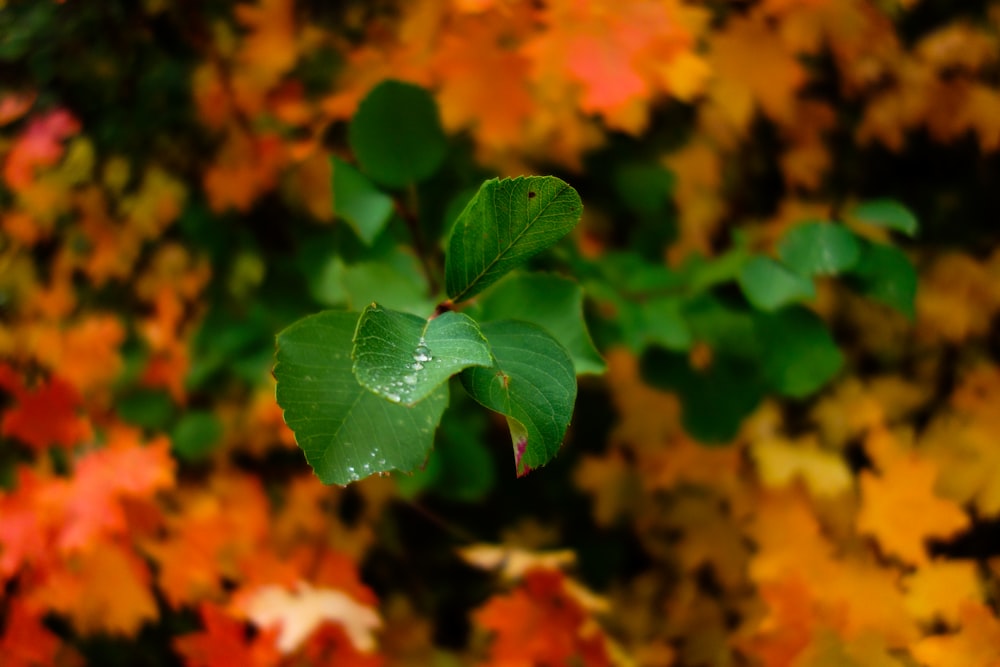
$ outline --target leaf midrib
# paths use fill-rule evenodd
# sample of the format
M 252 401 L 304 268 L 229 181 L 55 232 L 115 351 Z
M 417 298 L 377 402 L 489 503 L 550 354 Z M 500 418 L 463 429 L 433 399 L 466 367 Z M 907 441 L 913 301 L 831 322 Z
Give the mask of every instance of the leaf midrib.
M 532 228 L 547 210 L 561 195 L 569 186 L 564 183 L 548 203 L 541 209 L 535 217 L 535 221 L 527 224 L 513 239 L 504 250 L 499 253 L 486 265 L 483 268 L 467 286 L 467 287 L 451 300 L 455 303 L 460 303 L 465 295 L 472 290 L 473 287 L 513 248 L 523 235 Z

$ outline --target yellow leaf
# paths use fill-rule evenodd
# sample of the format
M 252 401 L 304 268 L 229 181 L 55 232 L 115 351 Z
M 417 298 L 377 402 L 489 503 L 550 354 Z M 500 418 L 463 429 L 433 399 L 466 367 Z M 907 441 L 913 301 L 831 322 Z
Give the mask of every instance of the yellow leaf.
M 756 462 L 763 483 L 770 488 L 783 487 L 792 483 L 796 478 L 802 479 L 812 494 L 818 497 L 833 497 L 850 490 L 853 486 L 851 473 L 842 457 L 836 453 L 820 449 L 813 439 L 802 441 L 796 444 L 782 439 L 771 438 L 753 443 L 750 448 L 751 454 Z
M 939 468 L 935 462 L 916 453 L 903 451 L 892 443 L 887 444 L 882 432 L 868 438 L 867 448 L 883 470 L 880 476 L 864 470 L 860 477 L 862 505 L 857 517 L 858 533 L 873 536 L 885 553 L 899 558 L 907 564 L 922 565 L 928 562 L 926 540 L 933 538 L 948 539 L 969 526 L 970 520 L 957 504 L 936 495 L 934 488 Z
M 906 607 L 913 617 L 928 624 L 940 620 L 952 627 L 959 625 L 962 606 L 968 603 L 982 603 L 983 596 L 976 564 L 971 561 L 949 561 L 937 560 L 921 567 L 903 580 L 906 591 Z

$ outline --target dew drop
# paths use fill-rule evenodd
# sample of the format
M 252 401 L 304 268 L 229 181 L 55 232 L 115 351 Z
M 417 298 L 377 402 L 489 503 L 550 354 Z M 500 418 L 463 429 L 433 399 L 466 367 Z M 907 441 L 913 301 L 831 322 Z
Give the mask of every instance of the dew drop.
M 421 362 L 417 361 L 415 361 L 410 367 L 412 370 L 417 371 L 421 370 L 425 367 L 424 366 Z
M 389 400 L 393 402 L 398 403 L 401 401 L 401 397 L 397 394 L 391 393 L 387 393 L 386 396 Z
M 413 358 L 415 362 L 420 363 L 426 362 L 432 360 L 431 352 L 423 336 L 421 336 L 418 342 L 418 344 L 413 354 Z
M 403 381 L 408 385 L 415 385 L 417 382 L 417 376 L 414 374 L 411 374 L 404 376 Z
M 383 458 L 384 459 L 379 459 L 378 463 L 380 466 L 384 466 L 386 464 L 386 460 Z

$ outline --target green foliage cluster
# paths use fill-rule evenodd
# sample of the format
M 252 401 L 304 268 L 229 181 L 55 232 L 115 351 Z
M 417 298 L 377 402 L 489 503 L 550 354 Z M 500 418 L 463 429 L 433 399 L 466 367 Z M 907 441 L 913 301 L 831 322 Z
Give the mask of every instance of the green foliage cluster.
M 637 252 L 612 253 L 589 260 L 558 244 L 579 222 L 583 208 L 577 191 L 555 176 L 486 180 L 462 208 L 452 202 L 453 224 L 439 226 L 444 252 L 443 287 L 416 220 L 408 220 L 412 235 L 376 258 L 350 263 L 335 252 L 326 266 L 343 288 L 330 290 L 334 300 L 360 306 L 359 294 L 378 295 L 360 310 L 328 310 L 300 320 L 277 335 L 277 399 L 310 464 L 324 482 L 342 484 L 393 470 L 412 471 L 425 464 L 448 402 L 453 377 L 471 399 L 506 418 L 518 476 L 545 464 L 558 453 L 574 410 L 578 375 L 603 372 L 605 366 L 588 332 L 586 297 L 612 314 L 596 325 L 610 343 L 623 343 L 642 356 L 643 373 L 651 384 L 675 391 L 682 399 L 685 427 L 705 443 L 730 441 L 744 418 L 770 393 L 799 400 L 815 393 L 837 376 L 844 356 L 824 321 L 804 304 L 816 296 L 816 281 L 834 277 L 913 318 L 917 273 L 906 255 L 894 245 L 872 242 L 839 221 L 812 221 L 792 227 L 779 241 L 776 258 L 751 251 L 739 236 L 728 251 L 713 259 L 698 258 L 675 270 Z M 334 157 L 335 209 L 371 253 L 391 219 L 432 187 L 449 151 L 431 96 L 416 86 L 388 80 L 375 88 L 361 104 L 347 131 L 356 165 Z M 846 217 L 858 223 L 913 235 L 918 230 L 914 216 L 895 200 L 876 200 L 857 205 Z M 662 170 L 640 166 L 623 172 L 616 185 L 638 210 L 656 213 Z M 400 270 L 401 259 L 423 254 L 423 292 L 414 293 Z M 554 245 L 556 260 L 549 271 L 514 272 Z M 710 363 L 692 366 L 689 351 L 700 342 L 713 350 Z

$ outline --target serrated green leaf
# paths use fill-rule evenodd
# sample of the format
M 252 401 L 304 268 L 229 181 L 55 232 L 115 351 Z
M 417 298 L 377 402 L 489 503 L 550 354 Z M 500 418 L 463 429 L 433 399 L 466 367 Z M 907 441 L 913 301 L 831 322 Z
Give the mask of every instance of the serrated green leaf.
M 909 236 L 915 236 L 919 228 L 919 224 L 913 213 L 899 202 L 891 199 L 879 199 L 859 203 L 851 212 L 851 217 L 869 224 L 899 231 Z
M 606 370 L 606 365 L 594 345 L 587 330 L 583 314 L 583 291 L 579 284 L 571 280 L 550 274 L 531 273 L 511 276 L 504 279 L 481 299 L 478 317 L 481 321 L 511 319 L 526 321 L 539 325 L 551 334 L 570 354 L 577 374 L 593 373 L 600 374 Z
M 364 388 L 354 377 L 350 352 L 358 318 L 358 313 L 325 311 L 298 321 L 278 334 L 275 373 L 277 381 L 277 401 L 307 460 L 321 480 L 328 484 L 345 484 L 379 472 L 394 470 L 409 472 L 423 464 L 433 444 L 434 434 L 448 401 L 447 383 L 442 385 L 423 401 L 412 407 L 392 403 Z
M 869 297 L 896 309 L 911 320 L 915 318 L 915 302 L 918 284 L 918 277 L 916 269 L 908 257 L 900 249 L 883 244 L 870 243 L 865 246 L 861 259 L 853 270 L 852 275 L 857 278 L 862 292 Z
M 860 256 L 860 245 L 856 236 L 844 226 L 828 222 L 811 222 L 794 227 L 785 234 L 778 245 L 778 252 L 781 260 L 794 271 L 804 276 L 823 275 L 833 275 L 850 269 L 856 264 Z
M 461 302 L 476 295 L 526 260 L 553 245 L 575 227 L 582 213 L 582 204 L 576 191 L 560 179 L 549 175 L 487 180 L 456 220 L 449 243 L 445 272 L 447 293 L 454 302 Z
M 492 360 L 488 344 L 475 321 L 462 313 L 446 312 L 430 320 L 406 313 L 387 309 L 371 303 L 359 318 L 353 342 L 353 371 L 358 381 L 366 388 L 394 402 L 410 405 L 420 402 L 453 375 L 470 366 L 492 366 Z
M 517 321 L 497 321 L 483 324 L 481 328 L 490 345 L 495 362 L 490 368 L 472 367 L 461 372 L 460 379 L 467 392 L 479 403 L 506 416 L 513 443 L 516 470 L 519 476 L 545 464 L 557 454 L 573 413 L 577 390 L 576 379 L 572 361 L 563 347 L 543 329 L 533 324 Z
M 331 157 L 334 213 L 348 223 L 363 243 L 370 246 L 391 218 L 393 209 L 393 199 L 382 192 L 365 176 L 348 164 L 336 157 Z
M 414 85 L 389 79 L 379 84 L 362 100 L 349 126 L 348 137 L 351 148 L 363 170 L 376 182 L 387 187 L 399 188 L 425 180 L 438 169 L 446 154 L 447 143 L 434 100 L 426 90 Z
M 791 303 L 816 297 L 813 281 L 792 271 L 783 265 L 768 257 L 756 256 L 743 265 L 739 275 L 739 283 L 747 299 L 757 308 L 764 311 L 771 312 Z
M 763 350 L 760 361 L 764 378 L 770 388 L 782 395 L 797 398 L 805 397 L 819 390 L 839 372 L 844 362 L 843 356 L 822 319 L 804 307 L 787 308 L 773 315 L 759 315 L 755 320 L 755 325 Z

